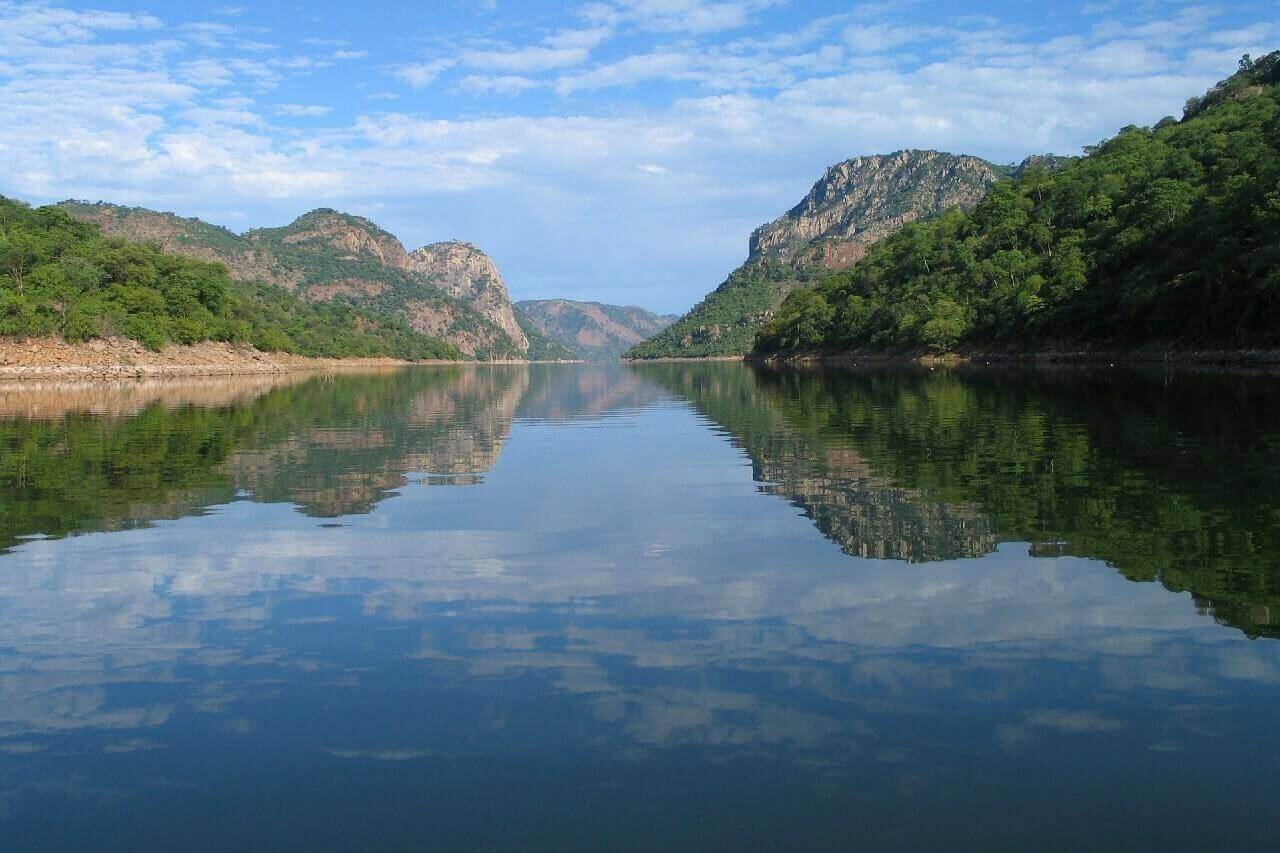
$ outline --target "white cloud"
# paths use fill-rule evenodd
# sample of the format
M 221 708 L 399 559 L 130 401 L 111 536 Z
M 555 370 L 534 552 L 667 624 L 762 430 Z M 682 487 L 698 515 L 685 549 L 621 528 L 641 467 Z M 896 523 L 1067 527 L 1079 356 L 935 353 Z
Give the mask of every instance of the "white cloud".
M 293 117 L 318 117 L 326 115 L 332 112 L 332 108 L 327 106 L 319 105 L 308 105 L 292 103 L 287 103 L 276 106 L 275 111 L 278 114 Z
M 562 77 L 556 82 L 556 91 L 563 95 L 582 90 L 594 90 L 617 86 L 627 86 L 650 80 L 673 80 L 691 77 L 690 68 L 694 61 L 688 54 L 673 51 L 630 56 L 611 64 L 603 65 L 579 74 Z
M 843 32 L 843 40 L 853 50 L 859 53 L 878 53 L 891 50 L 909 44 L 936 39 L 941 33 L 941 29 L 934 27 L 914 27 L 885 24 L 859 25 L 847 26 Z
M 466 93 L 474 95 L 496 94 L 501 95 L 516 95 L 540 85 L 537 81 L 528 77 L 516 75 L 468 75 L 459 81 L 459 88 Z
M 614 3 L 593 3 L 583 8 L 582 13 L 585 19 L 599 25 L 628 26 L 636 29 L 663 32 L 704 34 L 743 28 L 757 12 L 778 4 L 778 0 L 739 0 L 735 2 L 708 2 L 704 0 L 620 0 Z
M 531 46 L 516 49 L 469 50 L 462 53 L 460 59 L 465 64 L 494 71 L 528 72 L 545 71 L 579 64 L 586 60 L 590 53 L 589 48 L 578 46 L 557 47 L 541 46 Z
M 447 59 L 438 59 L 429 61 L 396 66 L 391 69 L 391 73 L 404 81 L 414 88 L 422 88 L 434 82 L 445 71 L 455 64 L 453 60 Z

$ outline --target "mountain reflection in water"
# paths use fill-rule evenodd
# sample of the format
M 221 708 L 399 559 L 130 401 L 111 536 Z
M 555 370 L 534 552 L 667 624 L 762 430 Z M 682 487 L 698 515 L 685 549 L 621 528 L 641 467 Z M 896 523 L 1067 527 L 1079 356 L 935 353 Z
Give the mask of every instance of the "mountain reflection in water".
M 735 363 L 636 366 L 470 366 L 182 386 L 0 388 L 0 832 L 3 847 L 414 846 L 508 848 L 707 846 L 1246 847 L 1269 823 L 1269 781 L 1280 762 L 1270 710 L 1280 693 L 1274 612 L 1280 515 L 1275 379 L 1082 371 L 768 370 Z

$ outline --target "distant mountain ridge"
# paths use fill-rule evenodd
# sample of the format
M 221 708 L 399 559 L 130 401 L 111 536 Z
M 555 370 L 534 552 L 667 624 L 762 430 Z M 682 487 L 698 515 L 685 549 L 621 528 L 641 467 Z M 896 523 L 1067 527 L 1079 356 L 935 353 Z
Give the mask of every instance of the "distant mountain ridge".
M 483 358 L 524 357 L 530 344 L 515 316 L 507 288 L 492 260 L 472 244 L 456 241 L 431 244 L 409 253 L 397 238 L 367 219 L 327 208 L 312 210 L 283 227 L 254 229 L 239 235 L 225 228 L 175 214 L 98 202 L 63 201 L 59 206 L 78 219 L 98 224 L 106 235 L 155 243 L 164 251 L 224 263 L 235 278 L 275 285 L 315 303 L 340 298 L 402 318 L 413 329 L 452 343 L 465 354 Z
M 516 303 L 516 311 L 543 335 L 563 346 L 585 360 L 614 360 L 631 347 L 659 333 L 677 319 L 677 315 L 660 315 L 635 306 L 617 306 L 594 302 L 583 302 L 561 299 L 529 300 Z
M 976 157 L 928 150 L 907 149 L 884 155 L 856 157 L 831 166 L 797 205 L 775 220 L 756 229 L 751 236 L 748 258 L 725 282 L 667 330 L 627 352 L 627 357 L 638 358 L 740 355 L 749 351 L 756 333 L 791 291 L 829 272 L 846 268 L 860 260 L 872 245 L 909 223 L 955 208 L 969 209 L 981 200 L 991 186 L 1012 171 Z

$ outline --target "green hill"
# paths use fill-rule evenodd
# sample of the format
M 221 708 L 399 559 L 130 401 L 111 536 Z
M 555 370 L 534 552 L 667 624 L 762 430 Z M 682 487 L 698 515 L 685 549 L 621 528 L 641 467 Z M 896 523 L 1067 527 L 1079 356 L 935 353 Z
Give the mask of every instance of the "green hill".
M 242 234 L 192 218 L 136 207 L 68 200 L 58 205 L 77 219 L 98 225 L 107 236 L 153 244 L 166 252 L 224 264 L 234 279 L 275 285 L 311 303 L 343 302 L 383 315 L 397 317 L 417 332 L 449 342 L 463 353 L 481 359 L 522 357 L 527 343 L 517 323 L 505 284 L 491 260 L 473 245 L 458 242 L 438 243 L 408 253 L 398 239 L 370 220 L 328 208 L 316 208 L 283 227 L 255 229 Z
M 1129 126 L 1082 157 L 1053 169 L 1031 168 L 997 186 L 969 213 L 954 211 L 908 227 L 875 245 L 857 265 L 790 296 L 756 339 L 755 351 L 762 355 L 802 352 L 1032 350 L 1068 347 L 1109 348 L 1231 349 L 1280 346 L 1280 51 L 1254 61 L 1245 56 L 1237 73 L 1202 97 L 1189 100 L 1183 119 L 1166 118 L 1151 128 Z
M 165 253 L 151 245 L 104 237 L 96 226 L 78 221 L 58 207 L 34 208 L 0 196 L 0 337 L 31 337 L 59 335 L 73 343 L 107 335 L 125 335 L 156 351 L 168 343 L 183 344 L 214 340 L 253 344 L 257 349 L 326 357 L 387 356 L 409 359 L 459 358 L 457 347 L 416 332 L 399 319 L 342 302 L 308 303 L 274 286 L 231 280 L 224 265 Z

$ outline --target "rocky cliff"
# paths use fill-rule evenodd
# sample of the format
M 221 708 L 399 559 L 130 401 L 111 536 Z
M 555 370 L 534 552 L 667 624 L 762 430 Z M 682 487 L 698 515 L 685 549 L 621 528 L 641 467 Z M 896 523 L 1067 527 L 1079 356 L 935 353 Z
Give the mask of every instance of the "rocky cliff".
M 969 208 L 982 199 L 990 186 L 1009 172 L 976 157 L 921 150 L 904 150 L 892 154 L 853 158 L 830 167 L 803 200 L 779 218 L 756 229 L 751 236 L 748 258 L 724 283 L 668 329 L 627 352 L 628 358 L 734 356 L 748 351 L 756 333 L 789 292 L 831 271 L 845 268 L 859 261 L 870 246 L 907 224 L 951 208 Z
M 617 306 L 598 303 L 555 299 L 522 301 L 516 304 L 516 309 L 524 319 L 548 338 L 565 346 L 580 358 L 588 360 L 616 360 L 624 351 L 662 331 L 678 318 L 674 315 L 658 315 L 636 306 Z
M 966 208 L 975 205 L 1001 175 L 993 165 L 976 157 L 952 155 L 934 151 L 903 150 L 889 155 L 852 158 L 829 168 L 800 203 L 774 221 L 755 230 L 750 239 L 749 260 L 765 257 L 789 260 L 804 250 L 827 268 L 841 268 L 857 261 L 869 246 L 912 221 L 955 207 Z
M 139 208 L 68 201 L 60 205 L 75 217 L 98 224 L 107 235 L 157 243 L 166 251 L 224 263 L 235 278 L 265 282 L 294 292 L 308 300 L 325 301 L 339 298 L 399 315 L 418 331 L 443 338 L 467 354 L 481 358 L 523 357 L 529 344 L 517 321 L 505 284 L 492 261 L 473 245 L 462 243 L 439 243 L 408 253 L 399 240 L 369 220 L 330 209 L 313 210 L 284 227 L 256 229 L 242 235 L 195 219 Z
M 455 241 L 427 245 L 416 250 L 408 256 L 411 269 L 422 275 L 446 293 L 470 306 L 498 325 L 521 351 L 528 350 L 529 343 L 519 325 L 506 287 L 493 261 L 473 244 Z

